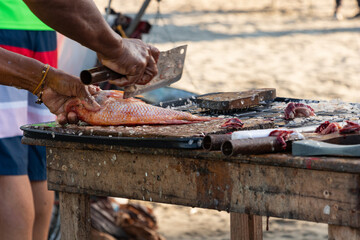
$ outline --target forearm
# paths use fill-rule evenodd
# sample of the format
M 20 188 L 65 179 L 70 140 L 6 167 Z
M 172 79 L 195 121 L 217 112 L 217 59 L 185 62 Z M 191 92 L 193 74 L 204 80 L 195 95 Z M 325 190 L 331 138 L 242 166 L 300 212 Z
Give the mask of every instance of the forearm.
M 24 0 L 33 13 L 49 26 L 70 38 L 95 51 L 106 56 L 111 56 L 112 50 L 115 49 L 121 49 L 121 37 L 113 31 L 104 19 L 92 0 Z
M 36 88 L 40 81 L 42 77 L 42 71 L 44 67 L 44 64 L 36 60 L 23 56 L 19 54 L 8 51 L 0 47 L 0 84 L 3 85 L 12 86 L 30 91 L 31 93 Z

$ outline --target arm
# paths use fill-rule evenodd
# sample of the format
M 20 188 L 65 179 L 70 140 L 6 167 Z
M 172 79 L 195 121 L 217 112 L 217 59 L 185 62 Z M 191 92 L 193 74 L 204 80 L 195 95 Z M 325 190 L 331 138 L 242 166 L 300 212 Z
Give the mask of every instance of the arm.
M 156 63 L 160 52 L 156 48 L 136 39 L 123 39 L 111 29 L 104 19 L 92 0 L 24 0 L 33 13 L 49 26 L 61 33 L 89 48 L 97 52 L 99 57 L 103 64 L 115 71 L 127 76 L 127 79 L 122 79 L 117 83 L 122 86 L 134 83 L 144 84 L 151 80 L 157 73 Z
M 39 82 L 42 76 L 41 70 L 43 70 L 44 64 L 36 60 L 22 56 L 22 55 L 8 51 L 0 47 L 0 84 L 3 85 L 12 86 L 30 91 L 31 92 L 35 89 Z
M 75 122 L 77 121 L 75 113 L 66 113 L 63 106 L 70 97 L 75 96 L 82 98 L 88 109 L 93 110 L 99 109 L 99 105 L 95 101 L 91 94 L 97 91 L 93 86 L 84 86 L 79 79 L 60 70 L 54 68 L 50 68 L 45 80 L 43 99 L 44 104 L 49 108 L 51 112 L 57 115 L 59 123 L 63 124 L 67 122 Z M 35 90 L 43 76 L 44 64 L 34 59 L 23 56 L 19 54 L 8 51 L 0 47 L 0 84 L 27 90 L 32 93 Z M 34 93 L 39 94 L 40 90 Z

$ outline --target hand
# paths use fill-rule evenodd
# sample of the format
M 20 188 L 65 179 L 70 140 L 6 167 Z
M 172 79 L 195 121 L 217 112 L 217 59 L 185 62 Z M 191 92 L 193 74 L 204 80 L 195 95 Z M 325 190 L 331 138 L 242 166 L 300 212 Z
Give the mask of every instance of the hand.
M 101 90 L 97 87 L 91 85 L 87 86 L 83 85 L 79 79 L 73 76 L 67 74 L 59 70 L 52 68 L 49 72 L 47 78 L 45 86 L 43 91 L 42 100 L 49 109 L 53 114 L 57 115 L 57 120 L 59 124 L 74 123 L 78 122 L 77 118 L 76 113 L 72 112 L 66 113 L 64 105 L 71 97 L 78 97 L 83 100 L 84 105 L 88 110 L 95 111 L 99 110 L 100 108 L 99 104 L 95 100 L 93 96 L 96 92 Z
M 126 75 L 126 78 L 121 78 L 121 79 L 112 81 L 112 83 L 120 87 L 136 84 L 144 85 L 149 82 L 152 78 L 156 76 L 158 71 L 156 63 L 157 63 L 160 53 L 158 49 L 150 45 L 149 45 L 138 39 L 122 39 L 121 49 L 114 49 L 113 54 L 114 52 L 115 56 L 108 57 L 98 53 L 98 57 L 102 64 L 117 72 L 121 74 Z

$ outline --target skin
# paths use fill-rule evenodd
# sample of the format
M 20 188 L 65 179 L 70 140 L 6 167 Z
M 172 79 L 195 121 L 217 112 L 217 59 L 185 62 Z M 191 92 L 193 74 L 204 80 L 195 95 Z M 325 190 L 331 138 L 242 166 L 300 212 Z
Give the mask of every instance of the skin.
M 33 13 L 49 26 L 66 36 L 97 52 L 99 60 L 106 66 L 113 70 L 127 77 L 112 82 L 119 86 L 126 86 L 136 84 L 146 84 L 157 74 L 158 70 L 156 65 L 159 55 L 159 50 L 137 39 L 123 39 L 112 30 L 105 21 L 92 0 L 23 0 Z M 28 240 L 32 239 L 41 240 L 46 240 L 53 200 L 53 194 L 46 190 L 46 181 L 30 182 L 27 175 L 18 176 L 0 176 L 0 239 L 21 239 Z M 100 90 L 93 86 L 84 86 L 77 78 L 57 69 L 51 68 L 47 75 L 43 91 L 42 100 L 52 113 L 57 114 L 57 120 L 61 124 L 78 122 L 74 112 L 65 113 L 64 104 L 70 97 L 79 97 L 87 109 L 96 111 L 100 108 L 91 95 Z M 13 53 L 0 48 L 0 84 L 25 89 L 31 92 L 37 87 L 42 76 L 41 72 L 44 68 L 44 64 L 36 60 Z M 35 94 L 40 95 L 38 90 Z
M 66 113 L 63 107 L 64 103 L 71 97 L 77 96 L 83 99 L 87 109 L 94 111 L 98 110 L 100 108 L 92 96 L 92 94 L 100 90 L 92 86 L 84 86 L 79 79 L 60 70 L 51 67 L 46 77 L 42 99 L 44 103 L 49 109 L 53 113 L 57 115 L 59 124 L 61 124 L 77 122 L 76 114 L 72 112 Z M 33 92 L 38 85 L 42 77 L 42 71 L 44 68 L 44 64 L 36 60 L 0 48 L 0 84 L 10 86 L 12 86 Z M 39 91 L 34 94 L 39 94 Z
M 30 240 L 47 240 L 48 232 L 54 199 L 54 193 L 47 190 L 47 181 L 30 181 L 27 175 L 19 175 L 13 176 L 0 176 L 0 239 L 15 240 L 19 239 Z M 75 113 L 66 113 L 63 107 L 64 103 L 72 96 L 77 96 L 83 99 L 83 102 L 89 110 L 97 111 L 99 106 L 91 95 L 98 90 L 93 86 L 84 86 L 79 79 L 64 72 L 51 67 L 46 77 L 42 98 L 44 103 L 50 110 L 50 111 L 58 116 L 58 121 L 63 124 L 70 122 L 77 122 L 77 118 Z M 37 87 L 42 77 L 42 71 L 44 68 L 44 64 L 36 60 L 0 48 L 0 84 L 25 89 L 31 92 Z M 38 90 L 35 94 L 39 94 Z
M 119 86 L 125 86 L 135 84 L 146 84 L 157 74 L 158 70 L 156 65 L 159 55 L 159 49 L 145 43 L 138 39 L 123 39 L 111 29 L 102 16 L 93 1 L 89 0 L 50 0 L 23 0 L 36 16 L 49 26 L 68 37 L 97 52 L 99 60 L 106 66 L 113 70 L 126 76 L 126 77 L 113 82 Z

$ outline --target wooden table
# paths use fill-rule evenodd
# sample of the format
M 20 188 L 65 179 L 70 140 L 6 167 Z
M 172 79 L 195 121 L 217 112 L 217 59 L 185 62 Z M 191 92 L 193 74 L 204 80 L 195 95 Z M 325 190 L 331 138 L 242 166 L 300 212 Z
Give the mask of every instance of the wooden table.
M 329 224 L 329 239 L 360 239 L 360 203 L 359 193 L 360 175 L 360 159 L 352 158 L 317 157 L 295 157 L 289 154 L 247 155 L 228 158 L 224 158 L 220 152 L 209 152 L 201 150 L 138 148 L 131 147 L 65 142 L 24 137 L 23 144 L 47 146 L 48 188 L 60 192 L 61 229 L 62 239 L 89 239 L 90 228 L 89 195 L 121 197 L 163 203 L 229 211 L 231 218 L 231 239 L 262 239 L 262 216 L 296 219 Z

